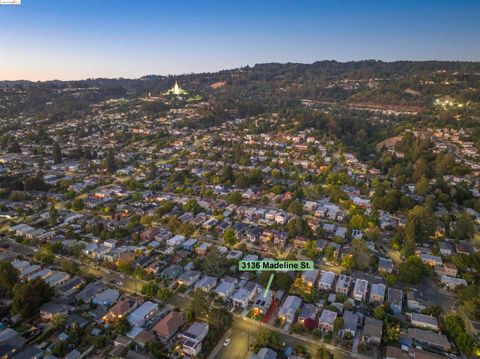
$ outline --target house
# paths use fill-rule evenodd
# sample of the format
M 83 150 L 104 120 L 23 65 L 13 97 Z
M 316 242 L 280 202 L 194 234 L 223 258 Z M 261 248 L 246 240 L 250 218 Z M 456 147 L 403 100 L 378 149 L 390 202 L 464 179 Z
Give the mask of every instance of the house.
M 410 310 L 416 311 L 420 311 L 424 310 L 427 306 L 424 302 L 418 298 L 416 291 L 410 290 L 408 291 L 407 292 L 407 308 Z
M 123 297 L 113 306 L 109 310 L 103 318 L 103 320 L 109 323 L 113 322 L 118 318 L 124 318 L 133 310 L 138 306 L 138 302 L 136 299 L 129 297 Z
M 164 343 L 164 344 L 168 342 L 179 330 L 185 322 L 182 312 L 171 311 L 171 312 L 158 322 L 152 329 L 152 330 L 156 335 L 160 342 Z
M 370 344 L 379 345 L 381 344 L 383 329 L 383 321 L 370 317 L 366 317 L 365 320 L 361 339 L 362 343 Z
M 156 316 L 158 309 L 158 305 L 150 301 L 146 301 L 131 313 L 126 318 L 129 323 L 133 326 L 142 327 L 150 320 Z
M 149 228 L 145 230 L 140 234 L 140 239 L 145 242 L 149 242 L 153 240 L 154 240 L 155 236 L 159 233 L 159 229 L 155 228 Z
M 245 285 L 245 286 L 238 289 L 230 298 L 234 307 L 237 307 L 246 308 L 249 304 L 255 297 L 257 293 L 257 286 Z
M 445 285 L 451 290 L 455 289 L 460 286 L 467 286 L 467 284 L 466 280 L 459 278 L 451 277 L 446 275 L 442 275 L 441 279 L 441 283 Z
M 378 271 L 381 273 L 392 273 L 393 271 L 393 267 L 394 267 L 392 259 L 380 257 L 378 260 Z
M 118 290 L 107 288 L 102 292 L 98 293 L 95 297 L 92 298 L 92 304 L 96 305 L 107 306 L 111 306 L 118 298 L 120 294 Z
M 13 356 L 14 359 L 39 359 L 43 358 L 43 351 L 33 346 L 30 346 Z
M 309 201 L 305 201 L 304 208 L 304 210 L 310 212 L 314 212 L 316 209 L 318 205 L 316 202 Z
M 430 266 L 434 267 L 437 265 L 443 265 L 443 261 L 442 261 L 441 257 L 436 256 L 424 253 L 420 253 L 420 257 L 423 263 Z
M 240 260 L 242 258 L 243 254 L 241 251 L 236 250 L 232 250 L 226 255 L 226 259 L 231 259 Z
M 41 269 L 42 268 L 38 265 L 31 265 L 25 268 L 20 271 L 20 277 L 21 279 L 25 279 L 37 272 L 39 272 Z
M 200 256 L 206 255 L 208 248 L 212 246 L 212 244 L 207 242 L 202 242 L 196 249 L 196 254 Z
M 302 236 L 298 236 L 293 239 L 293 245 L 295 248 L 304 249 L 306 248 L 309 241 L 308 238 Z
M 315 305 L 310 303 L 306 303 L 302 308 L 298 316 L 298 322 L 303 325 L 306 319 L 310 318 L 313 322 L 314 320 L 315 322 L 318 311 L 318 309 Z
M 87 284 L 83 290 L 78 293 L 75 297 L 76 302 L 77 301 L 81 301 L 85 303 L 89 302 L 93 297 L 103 289 L 103 284 L 100 282 L 93 282 L 88 284 Z
M 410 313 L 411 323 L 412 326 L 419 328 L 426 329 L 430 329 L 436 331 L 440 330 L 439 329 L 437 319 L 433 316 L 426 315 L 418 313 Z
M 50 321 L 55 315 L 60 314 L 67 314 L 70 309 L 72 309 L 73 308 L 69 306 L 64 304 L 58 303 L 49 302 L 42 305 L 39 310 L 40 310 L 40 315 L 42 320 L 45 321 Z
M 307 271 L 303 271 L 301 275 L 302 280 L 304 284 L 305 285 L 311 288 L 313 288 L 314 285 L 318 276 L 318 270 L 309 270 Z
M 352 337 L 356 337 L 355 336 L 359 322 L 359 316 L 351 311 L 348 310 L 344 312 L 343 317 L 343 323 L 342 327 L 340 331 L 342 335 L 345 335 L 345 333 L 350 333 Z
M 195 289 L 200 289 L 206 292 L 208 292 L 212 290 L 217 284 L 217 278 L 210 276 L 204 276 L 203 278 L 198 281 L 195 285 Z
M 335 293 L 340 294 L 347 296 L 352 282 L 352 278 L 350 276 L 344 275 L 343 274 L 338 277 L 335 288 Z
M 62 296 L 64 297 L 68 297 L 72 295 L 78 291 L 85 282 L 85 280 L 81 277 L 74 277 L 68 281 L 64 284 L 57 288 L 58 293 Z
M 46 279 L 52 275 L 53 275 L 53 271 L 51 269 L 45 268 L 46 269 L 41 269 L 41 270 L 34 273 L 28 276 L 26 280 L 31 281 L 38 278 L 45 280 Z
M 44 282 L 52 287 L 58 287 L 63 285 L 67 282 L 70 277 L 71 276 L 67 273 L 61 272 L 55 272 L 55 273 L 48 277 Z
M 330 271 L 327 271 L 323 272 L 318 283 L 318 288 L 326 291 L 330 291 L 332 288 L 335 277 L 334 273 Z
M 174 280 L 178 278 L 183 272 L 183 267 L 176 265 L 171 265 L 163 270 L 161 273 L 161 278 L 163 279 L 170 280 Z
M 28 340 L 23 337 L 15 330 L 11 328 L 6 328 L 0 331 L 0 353 L 2 354 L 2 358 L 7 358 L 14 355 L 17 352 L 24 346 L 27 341 Z
M 202 342 L 207 335 L 209 330 L 209 326 L 208 323 L 200 322 L 195 322 L 183 333 L 179 334 L 178 338 L 183 340 L 183 353 L 195 357 L 200 353 L 202 346 Z
M 383 304 L 383 303 L 385 299 L 386 287 L 384 284 L 378 283 L 380 284 L 373 284 L 371 285 L 369 302 L 375 304 Z
M 185 286 L 190 287 L 192 286 L 199 280 L 201 275 L 200 271 L 190 270 L 184 272 L 178 277 L 177 282 L 181 285 L 187 285 Z
M 368 281 L 363 279 L 356 279 L 354 289 L 352 295 L 353 298 L 358 301 L 364 301 L 367 293 L 368 287 Z
M 189 239 L 182 244 L 182 248 L 187 251 L 191 252 L 192 251 L 194 247 L 197 242 L 197 240 L 192 238 L 190 239 Z
M 445 359 L 444 355 L 437 354 L 419 349 L 410 347 L 407 351 L 403 350 L 400 348 L 391 346 L 387 346 L 386 350 L 385 359 L 409 359 L 413 358 L 418 359 Z
M 390 306 L 390 307 L 394 313 L 394 314 L 399 315 L 402 313 L 403 301 L 403 291 L 401 290 L 396 289 L 392 288 L 388 288 L 388 292 L 387 299 Z
M 175 235 L 175 236 L 167 240 L 167 246 L 174 248 L 181 246 L 186 240 L 186 239 L 184 236 L 180 235 Z
M 439 250 L 442 256 L 450 256 L 454 254 L 455 250 L 455 248 L 453 244 L 449 242 L 443 241 L 442 241 L 438 243 Z
M 454 264 L 450 263 L 446 263 L 443 265 L 438 265 L 434 267 L 434 271 L 440 276 L 445 275 L 453 277 L 456 277 L 458 273 L 458 269 L 457 268 Z
M 134 342 L 136 343 L 138 347 L 144 350 L 149 342 L 150 342 L 156 339 L 156 338 L 155 334 L 150 331 L 143 330 L 139 335 L 138 335 L 134 338 Z
M 254 316 L 266 314 L 273 300 L 273 295 L 271 290 L 268 290 L 266 297 L 263 292 L 259 292 L 253 302 L 252 307 L 252 312 Z
M 425 330 L 417 328 L 411 328 L 408 332 L 409 337 L 413 345 L 420 346 L 425 349 L 431 349 L 436 351 L 445 352 L 449 351 L 453 347 L 445 335 L 436 333 L 429 330 Z
M 324 331 L 328 331 L 329 332 L 333 331 L 333 326 L 334 322 L 337 317 L 337 313 L 333 311 L 327 310 L 329 309 L 324 309 L 321 314 L 318 323 L 318 328 Z
M 254 354 L 252 352 L 248 358 L 249 359 L 277 359 L 277 353 L 273 350 L 269 348 L 263 347 L 264 348 L 260 348 L 257 354 Z M 291 355 L 290 358 L 293 358 Z
M 302 304 L 302 299 L 296 296 L 292 295 L 288 296 L 283 304 L 279 310 L 278 315 L 278 316 L 281 320 L 285 320 L 286 322 L 291 323 L 293 322 L 297 313 L 297 312 Z
M 222 281 L 215 290 L 215 293 L 224 300 L 228 299 L 233 293 L 235 289 L 235 284 L 234 282 L 226 281 Z

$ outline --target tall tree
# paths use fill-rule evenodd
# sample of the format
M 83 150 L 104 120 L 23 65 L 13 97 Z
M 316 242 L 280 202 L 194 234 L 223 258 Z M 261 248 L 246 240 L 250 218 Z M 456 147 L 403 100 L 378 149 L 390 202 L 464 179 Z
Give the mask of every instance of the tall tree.
M 12 305 L 14 312 L 20 314 L 23 320 L 29 319 L 39 313 L 39 308 L 53 297 L 54 293 L 53 289 L 41 279 L 37 278 L 24 284 L 18 284 L 13 288 L 14 295 Z
M 15 285 L 19 282 L 19 272 L 10 262 L 2 261 L 0 264 L 0 298 L 11 298 L 13 294 L 13 289 Z
M 56 141 L 53 145 L 52 154 L 53 160 L 55 164 L 57 164 L 61 163 L 62 159 L 62 154 L 60 146 Z
M 117 170 L 117 166 L 114 153 L 112 149 L 109 149 L 106 156 L 105 161 L 105 165 L 108 172 L 108 173 L 113 174 Z

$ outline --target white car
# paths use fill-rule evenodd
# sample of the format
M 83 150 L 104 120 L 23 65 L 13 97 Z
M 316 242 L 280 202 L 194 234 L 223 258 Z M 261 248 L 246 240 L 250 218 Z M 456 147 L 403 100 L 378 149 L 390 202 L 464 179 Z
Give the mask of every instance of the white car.
M 225 347 L 229 345 L 231 341 L 231 340 L 232 339 L 229 338 L 225 339 L 225 340 L 223 344 L 224 347 L 225 345 Z

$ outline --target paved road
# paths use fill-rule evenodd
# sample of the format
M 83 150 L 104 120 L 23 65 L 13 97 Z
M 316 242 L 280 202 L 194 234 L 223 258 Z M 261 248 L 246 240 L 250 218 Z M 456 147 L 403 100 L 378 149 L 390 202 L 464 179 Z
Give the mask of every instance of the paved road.
M 236 316 L 232 325 L 230 337 L 232 342 L 227 346 L 221 349 L 216 356 L 217 359 L 245 359 L 250 349 L 250 345 L 253 346 L 255 338 L 261 330 L 272 330 L 278 333 L 282 342 L 288 347 L 294 347 L 298 345 L 304 346 L 311 354 L 315 354 L 318 348 L 325 347 L 335 353 L 335 357 L 339 359 L 357 358 L 366 359 L 366 356 L 347 352 L 340 348 L 328 344 L 324 344 L 320 341 L 286 333 L 280 329 L 263 324 L 260 327 L 260 322 L 254 322 Z

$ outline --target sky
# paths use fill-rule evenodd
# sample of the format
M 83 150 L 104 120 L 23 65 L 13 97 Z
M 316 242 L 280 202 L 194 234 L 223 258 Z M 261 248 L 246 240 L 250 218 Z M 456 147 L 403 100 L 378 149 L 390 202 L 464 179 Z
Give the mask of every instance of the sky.
M 23 0 L 21 5 L 0 5 L 0 80 L 72 80 L 99 77 L 119 77 L 136 78 L 151 74 L 163 75 L 215 71 L 268 62 L 296 62 L 309 63 L 325 59 L 343 61 L 373 59 L 388 61 L 403 60 L 457 60 L 480 61 L 480 1 L 476 0 L 260 0 Z

